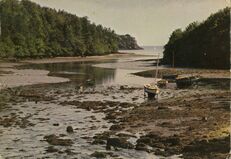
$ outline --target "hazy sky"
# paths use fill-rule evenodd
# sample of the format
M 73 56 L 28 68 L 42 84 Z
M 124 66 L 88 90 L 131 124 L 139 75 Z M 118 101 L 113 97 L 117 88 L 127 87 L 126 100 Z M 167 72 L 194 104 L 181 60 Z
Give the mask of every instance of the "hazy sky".
M 64 10 L 82 17 L 83 16 L 88 16 L 91 21 L 97 24 L 101 24 L 106 27 L 110 27 L 114 30 L 119 34 L 123 34 L 128 33 L 135 37 L 140 45 L 163 45 L 167 42 L 171 32 L 177 28 L 184 28 L 190 23 L 194 21 L 201 21 L 205 19 L 212 13 L 214 13 L 220 9 L 230 5 L 230 0 L 31 0 L 45 6 L 58 9 L 62 9 Z

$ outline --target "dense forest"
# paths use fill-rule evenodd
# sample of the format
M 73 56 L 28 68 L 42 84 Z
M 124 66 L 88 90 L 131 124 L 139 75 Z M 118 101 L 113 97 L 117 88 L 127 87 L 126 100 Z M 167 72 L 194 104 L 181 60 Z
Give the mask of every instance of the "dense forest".
M 80 56 L 101 55 L 115 52 L 119 49 L 139 49 L 135 39 L 129 35 L 117 35 L 114 31 L 109 28 L 106 28 L 101 25 L 97 25 L 89 21 L 87 17 L 79 17 L 60 10 L 58 11 L 54 9 L 39 6 L 39 5 L 28 0 L 2 0 L 0 3 L 0 20 L 1 24 L 0 47 L 0 57 L 14 57 L 18 58 L 35 57 L 73 56 Z
M 172 33 L 168 42 L 164 48 L 164 57 L 162 63 L 164 64 L 173 65 L 181 67 L 189 67 L 212 68 L 230 68 L 230 8 L 226 8 L 216 13 L 211 15 L 208 19 L 202 22 L 203 23 L 194 22 L 188 25 L 185 30 L 177 29 Z

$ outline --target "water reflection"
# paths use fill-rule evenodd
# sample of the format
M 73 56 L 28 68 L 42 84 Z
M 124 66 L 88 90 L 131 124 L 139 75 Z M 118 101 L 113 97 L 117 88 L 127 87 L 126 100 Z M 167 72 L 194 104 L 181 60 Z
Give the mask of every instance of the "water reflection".
M 56 76 L 69 78 L 71 81 L 70 83 L 78 86 L 81 85 L 86 85 L 90 84 L 86 81 L 93 81 L 95 85 L 99 85 L 107 83 L 111 83 L 114 79 L 115 78 L 116 70 L 115 69 L 105 68 L 93 67 L 92 65 L 96 63 L 94 62 L 70 62 L 66 63 L 56 63 L 36 64 L 32 64 L 25 66 L 22 67 L 24 68 L 28 68 L 37 69 L 48 70 L 50 71 L 49 75 L 52 76 Z M 109 61 L 112 62 L 114 61 Z
M 140 70 L 125 68 L 112 68 L 98 67 L 96 66 L 101 64 L 105 65 L 109 65 L 117 63 L 118 65 L 122 64 L 122 63 L 116 60 L 109 60 L 111 61 L 97 62 L 78 62 L 58 63 L 54 63 L 36 64 L 32 64 L 24 66 L 21 66 L 21 68 L 25 69 L 25 68 L 46 70 L 50 71 L 49 75 L 52 76 L 56 76 L 69 78 L 72 81 L 68 83 L 69 87 L 90 86 L 95 85 L 93 86 L 98 86 L 102 85 L 106 86 L 113 85 L 124 85 L 143 86 L 144 82 L 153 82 L 153 78 L 147 78 L 136 76 L 131 73 L 134 73 L 140 71 Z

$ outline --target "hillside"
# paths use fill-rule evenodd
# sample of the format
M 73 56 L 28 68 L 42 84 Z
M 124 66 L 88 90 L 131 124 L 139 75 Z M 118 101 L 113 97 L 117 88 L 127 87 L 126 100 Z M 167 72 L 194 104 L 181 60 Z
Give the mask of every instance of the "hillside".
M 118 44 L 119 49 L 124 50 L 128 50 L 139 49 L 143 49 L 139 46 L 138 45 L 135 38 L 130 36 L 129 34 L 125 34 L 127 35 L 123 35 L 119 36 L 119 46 Z
M 172 65 L 174 60 L 175 66 L 182 67 L 191 67 L 208 68 L 229 69 L 230 67 L 230 8 L 226 8 L 216 13 L 211 15 L 208 19 L 202 22 L 203 23 L 194 22 L 188 25 L 185 30 L 177 29 L 172 33 L 168 42 L 165 46 L 164 57 L 162 62 L 163 64 Z
M 121 49 L 137 49 L 138 47 L 135 39 L 129 35 L 117 35 L 114 31 L 109 28 L 106 28 L 101 25 L 97 25 L 89 21 L 87 17 L 79 17 L 61 10 L 57 11 L 57 10 L 45 7 L 42 7 L 34 3 L 27 0 L 2 0 L 0 3 L 1 30 L 0 41 L 0 57 L 14 57 L 19 58 L 32 57 L 30 58 L 39 57 L 71 56 L 80 56 L 101 55 L 115 52 L 122 47 Z M 126 36 L 128 38 L 122 38 Z

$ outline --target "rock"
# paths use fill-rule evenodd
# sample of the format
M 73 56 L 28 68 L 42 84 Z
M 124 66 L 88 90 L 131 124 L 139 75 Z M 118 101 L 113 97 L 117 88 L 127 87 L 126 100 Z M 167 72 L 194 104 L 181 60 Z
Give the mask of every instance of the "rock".
M 22 149 L 20 149 L 19 152 L 26 152 L 26 150 Z
M 204 153 L 202 154 L 209 153 L 224 153 L 228 154 L 230 150 L 230 136 L 226 136 L 224 137 L 216 138 L 208 140 L 206 139 L 201 140 L 197 140 L 192 142 L 188 145 L 183 148 L 183 153 Z
M 112 133 L 113 132 L 104 132 L 100 134 L 96 134 L 93 138 L 96 140 L 97 139 L 101 140 L 105 140 L 106 141 Z
M 53 134 L 52 135 L 48 135 L 43 138 L 48 142 L 48 143 L 52 145 L 67 146 L 71 146 L 73 144 L 72 140 L 68 139 L 61 139 L 57 136 Z
M 165 156 L 171 156 L 175 154 L 179 154 L 180 150 L 179 148 L 170 146 L 171 147 L 166 147 L 165 150 Z
M 88 111 L 91 111 L 91 107 L 87 106 L 89 107 L 86 107 L 87 112 Z
M 71 149 L 66 149 L 64 152 L 68 155 L 74 155 L 75 153 L 70 150 Z
M 138 138 L 134 135 L 129 133 L 120 133 L 116 134 L 116 136 L 121 137 L 134 138 Z
M 132 149 L 134 148 L 134 145 L 127 141 L 126 138 L 108 138 L 107 141 L 106 149 L 109 150 L 111 149 L 111 146 L 115 148 L 115 149 L 117 148 Z
M 65 134 L 59 134 L 59 137 L 64 137 L 68 135 Z
M 103 125 L 102 128 L 107 128 L 107 126 L 105 125 Z
M 59 123 L 54 123 L 53 126 L 59 126 Z
M 126 88 L 124 86 L 120 86 L 120 90 L 124 90 Z
M 115 130 L 113 131 L 122 130 L 124 127 L 121 125 L 112 125 L 110 128 L 110 130 Z
M 165 110 L 170 109 L 168 107 L 164 106 L 160 106 L 156 109 L 161 110 Z
M 107 154 L 106 152 L 100 152 L 96 151 L 92 154 L 91 155 L 92 157 L 101 158 L 106 158 Z
M 167 157 L 167 155 L 165 151 L 160 151 L 162 150 L 158 149 L 155 151 L 155 155 Z
M 74 131 L 72 126 L 68 126 L 66 129 L 67 132 L 69 133 L 73 133 Z
M 150 147 L 142 143 L 138 143 L 140 144 L 137 144 L 135 149 L 138 150 L 149 152 L 151 152 L 151 149 L 149 148 Z
M 164 141 L 171 144 L 171 146 L 179 145 L 180 143 L 180 138 L 178 137 L 170 137 L 168 138 Z
M 145 136 L 153 139 L 159 139 L 160 138 L 159 134 L 158 134 L 154 132 L 151 132 Z
M 205 122 L 209 119 L 206 117 L 202 117 L 202 121 L 206 121 Z
M 112 95 L 112 99 L 117 99 L 117 97 L 113 96 Z
M 96 139 L 91 143 L 94 145 L 102 145 L 106 144 L 106 141 L 100 139 Z
M 152 139 L 148 137 L 145 136 L 141 137 L 141 138 L 137 140 L 137 144 L 142 144 L 140 143 L 147 145 L 152 145 Z
M 87 136 L 83 136 L 80 138 L 87 140 L 91 138 L 92 137 Z
M 59 150 L 55 148 L 53 147 L 55 146 L 51 146 L 47 147 L 46 152 L 48 153 L 52 153 L 60 151 Z

